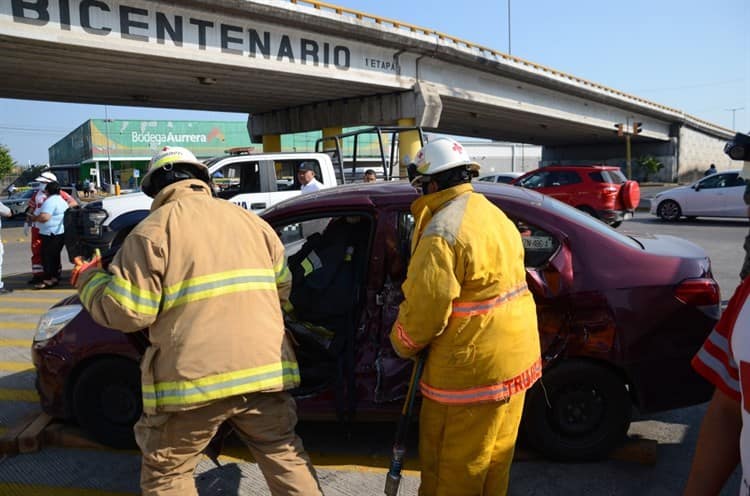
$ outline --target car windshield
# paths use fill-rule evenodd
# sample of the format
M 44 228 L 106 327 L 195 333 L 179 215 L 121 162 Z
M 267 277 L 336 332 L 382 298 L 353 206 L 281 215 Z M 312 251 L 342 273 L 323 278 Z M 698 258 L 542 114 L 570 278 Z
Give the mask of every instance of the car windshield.
M 12 195 L 11 199 L 29 199 L 34 194 L 36 190 L 31 189 Z
M 582 225 L 589 229 L 596 231 L 602 235 L 618 241 L 624 244 L 642 249 L 642 245 L 630 237 L 623 234 L 601 221 L 584 212 L 548 196 L 544 196 L 544 204 L 554 212 L 571 219 L 577 224 Z

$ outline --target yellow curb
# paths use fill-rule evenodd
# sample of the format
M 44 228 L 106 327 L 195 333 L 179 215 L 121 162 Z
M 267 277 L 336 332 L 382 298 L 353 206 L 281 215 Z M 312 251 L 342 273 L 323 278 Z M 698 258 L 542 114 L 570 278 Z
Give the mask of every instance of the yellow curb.
M 27 309 L 11 308 L 6 308 L 0 307 L 0 316 L 4 314 L 23 315 L 40 315 L 47 312 L 48 309 L 37 309 L 31 308 Z

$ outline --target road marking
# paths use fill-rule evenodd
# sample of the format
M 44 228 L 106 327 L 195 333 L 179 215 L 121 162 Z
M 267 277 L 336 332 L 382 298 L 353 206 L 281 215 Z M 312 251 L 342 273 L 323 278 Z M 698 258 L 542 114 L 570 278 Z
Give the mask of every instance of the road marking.
M 30 347 L 32 344 L 32 340 L 14 339 L 0 339 L 0 347 Z
M 16 401 L 35 402 L 39 402 L 39 397 L 36 391 L 32 390 L 12 389 L 2 388 L 0 391 L 0 401 Z
M 51 486 L 37 485 L 32 485 L 20 483 L 0 483 L 0 494 L 8 496 L 137 496 L 137 493 L 116 492 L 85 488 L 67 488 Z
M 47 303 L 51 304 L 56 303 L 62 299 L 58 297 L 54 297 L 28 296 L 29 297 L 21 296 L 5 296 L 0 299 L 0 303 L 8 302 L 19 303 Z M 20 294 L 20 291 L 16 291 L 12 294 Z M 26 293 L 30 295 L 33 293 Z
M 23 330 L 35 330 L 38 324 L 34 322 L 12 321 L 0 321 L 0 329 Z
M 0 307 L 0 315 L 4 314 L 21 315 L 40 315 L 47 312 L 48 309 L 44 308 L 40 309 L 30 308 L 26 309 L 12 308 L 6 308 Z
M 324 468 L 330 470 L 354 472 L 383 473 L 388 473 L 390 462 L 390 457 L 382 455 L 372 456 L 367 455 L 339 454 L 334 455 L 308 452 L 310 459 L 316 468 Z M 246 462 L 255 463 L 254 459 L 248 450 L 241 448 L 224 448 L 220 459 L 232 462 Z M 406 458 L 405 466 L 402 470 L 402 475 L 420 476 L 419 461 L 414 458 Z
M 16 362 L 0 362 L 0 371 L 22 372 L 27 371 L 34 370 L 34 366 L 30 363 Z

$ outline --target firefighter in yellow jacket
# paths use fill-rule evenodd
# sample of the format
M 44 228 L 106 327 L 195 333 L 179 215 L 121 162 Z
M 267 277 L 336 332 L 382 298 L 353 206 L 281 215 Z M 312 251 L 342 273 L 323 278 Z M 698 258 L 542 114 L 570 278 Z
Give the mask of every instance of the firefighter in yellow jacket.
M 470 182 L 480 169 L 457 141 L 441 138 L 427 144 L 420 150 L 412 167 L 413 184 L 421 187 L 424 194 L 411 205 L 415 228 L 407 277 L 402 288 L 405 297 L 390 336 L 392 344 L 401 357 L 412 357 L 421 352 L 428 353 L 420 388 L 423 399 L 420 416 L 419 448 L 421 468 L 420 495 L 478 495 L 495 496 L 507 493 L 510 466 L 524 403 L 524 393 L 541 375 L 540 349 L 534 300 L 525 283 L 524 251 L 518 229 L 503 213 L 483 196 L 474 192 Z
M 197 495 L 193 474 L 202 452 L 224 421 L 228 421 L 249 447 L 274 495 L 300 495 L 321 494 L 313 467 L 295 430 L 297 405 L 287 391 L 300 383 L 297 361 L 284 332 L 281 307 L 288 299 L 292 280 L 285 259 L 284 248 L 273 229 L 259 217 L 225 201 L 212 198 L 208 169 L 187 149 L 168 146 L 154 156 L 141 186 L 145 193 L 154 198 L 150 215 L 130 233 L 106 272 L 98 268 L 97 260 L 77 265 L 72 278 L 84 306 L 99 324 L 130 333 L 148 327 L 150 344 L 141 361 L 144 414 L 135 426 L 136 440 L 142 452 L 141 487 L 144 495 Z

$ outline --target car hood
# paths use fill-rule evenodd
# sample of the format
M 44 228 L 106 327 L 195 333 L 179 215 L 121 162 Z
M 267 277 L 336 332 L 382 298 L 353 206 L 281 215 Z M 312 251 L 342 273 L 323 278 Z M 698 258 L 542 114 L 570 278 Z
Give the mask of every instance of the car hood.
M 689 190 L 691 190 L 693 185 L 680 186 L 663 191 L 660 192 L 655 195 L 655 199 L 666 195 L 678 194 L 679 195 Z

